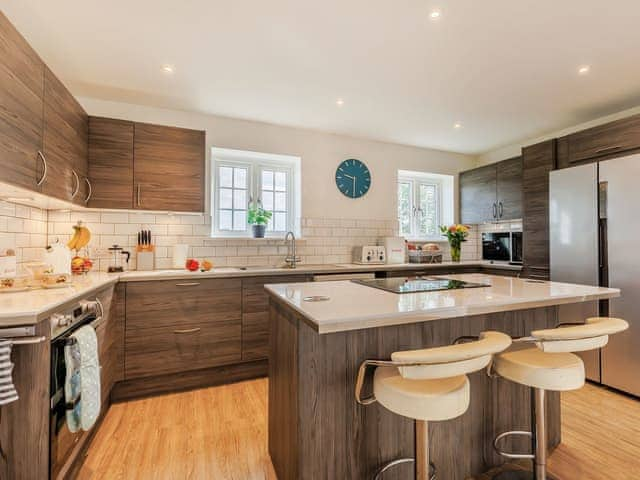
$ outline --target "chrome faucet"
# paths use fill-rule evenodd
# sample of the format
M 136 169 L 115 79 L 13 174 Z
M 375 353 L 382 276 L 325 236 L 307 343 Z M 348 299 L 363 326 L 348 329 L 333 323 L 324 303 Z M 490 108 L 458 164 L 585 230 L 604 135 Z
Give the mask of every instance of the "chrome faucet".
M 284 258 L 288 268 L 295 269 L 297 262 L 301 262 L 300 258 L 296 254 L 296 239 L 294 234 L 292 231 L 288 231 L 285 237 L 285 241 L 287 244 L 287 256 Z

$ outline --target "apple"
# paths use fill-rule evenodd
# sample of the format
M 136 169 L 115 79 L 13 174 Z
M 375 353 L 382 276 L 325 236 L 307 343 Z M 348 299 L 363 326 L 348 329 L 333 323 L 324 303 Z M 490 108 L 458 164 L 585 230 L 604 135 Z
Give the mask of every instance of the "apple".
M 199 262 L 195 259 L 188 259 L 185 266 L 187 270 L 192 271 L 197 271 L 199 268 Z

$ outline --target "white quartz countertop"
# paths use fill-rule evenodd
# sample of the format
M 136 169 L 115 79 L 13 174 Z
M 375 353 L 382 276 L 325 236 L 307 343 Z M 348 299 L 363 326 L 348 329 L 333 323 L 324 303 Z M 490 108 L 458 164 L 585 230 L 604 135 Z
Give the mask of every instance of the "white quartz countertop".
M 32 325 L 67 303 L 86 297 L 103 288 L 116 283 L 119 278 L 118 274 L 92 273 L 84 276 L 74 277 L 70 285 L 64 288 L 48 289 L 37 289 L 12 293 L 0 293 L 0 327 L 23 325 Z
M 282 284 L 266 285 L 268 291 L 304 316 L 307 320 L 320 334 L 404 324 L 464 316 L 558 305 L 617 297 L 621 292 L 616 289 L 543 281 L 538 281 L 482 274 L 439 275 L 439 277 L 491 284 L 487 287 L 417 293 L 397 294 L 347 281 Z M 305 297 L 326 296 L 330 300 L 315 302 L 304 301 Z
M 296 269 L 272 267 L 227 267 L 215 268 L 208 272 L 191 272 L 184 270 L 133 271 L 113 274 L 99 273 L 92 273 L 86 276 L 74 277 L 72 285 L 66 288 L 48 290 L 42 289 L 11 293 L 0 293 L 0 326 L 32 325 L 65 304 L 82 298 L 108 285 L 123 282 L 194 279 L 292 275 L 347 273 L 410 270 L 426 271 L 439 268 L 457 268 L 487 266 L 492 268 L 521 269 L 518 265 L 492 264 L 482 261 L 469 261 L 467 262 L 447 262 L 436 264 L 424 264 L 364 265 L 352 264 L 324 265 L 311 265 L 299 264 Z

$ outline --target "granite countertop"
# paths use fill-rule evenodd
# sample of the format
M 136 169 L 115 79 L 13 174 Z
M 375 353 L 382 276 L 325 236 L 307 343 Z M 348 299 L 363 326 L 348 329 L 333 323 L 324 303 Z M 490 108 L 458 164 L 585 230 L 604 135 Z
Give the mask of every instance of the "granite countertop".
M 486 266 L 514 270 L 520 270 L 520 266 L 493 264 L 482 261 L 466 261 L 468 262 L 429 264 L 363 265 L 353 264 L 323 265 L 309 265 L 299 264 L 296 269 L 272 267 L 249 267 L 245 269 L 237 267 L 226 267 L 216 268 L 208 272 L 191 272 L 184 270 L 135 271 L 111 274 L 103 273 L 91 273 L 85 276 L 74 277 L 72 285 L 66 288 L 46 290 L 41 289 L 12 293 L 0 293 L 0 326 L 33 325 L 66 303 L 85 297 L 109 285 L 122 282 L 218 278 L 226 278 L 310 274 L 325 274 L 409 270 L 426 270 L 447 267 L 456 268 Z
M 616 289 L 514 278 L 482 274 L 454 274 L 439 277 L 489 284 L 489 287 L 417 293 L 397 294 L 347 281 L 280 284 L 266 285 L 267 291 L 304 316 L 311 325 L 321 334 L 420 322 L 447 318 L 550 306 L 618 297 L 621 291 Z M 326 296 L 330 300 L 315 302 L 304 301 L 305 297 Z

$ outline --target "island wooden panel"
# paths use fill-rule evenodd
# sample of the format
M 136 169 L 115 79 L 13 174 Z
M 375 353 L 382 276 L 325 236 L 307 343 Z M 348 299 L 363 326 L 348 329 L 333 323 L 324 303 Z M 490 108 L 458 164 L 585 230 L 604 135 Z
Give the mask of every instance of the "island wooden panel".
M 362 407 L 354 401 L 355 380 L 360 363 L 367 358 L 388 358 L 393 351 L 449 344 L 460 335 L 476 335 L 485 330 L 498 330 L 513 335 L 524 335 L 533 329 L 555 325 L 557 311 L 555 307 L 481 315 L 398 326 L 319 335 L 296 313 L 272 298 L 270 321 L 271 334 L 269 424 L 269 450 L 279 479 L 372 478 L 379 466 L 395 458 L 414 455 L 414 421 L 394 414 L 377 404 Z M 461 480 L 486 471 L 504 461 L 493 452 L 492 441 L 497 434 L 507 430 L 531 428 L 529 388 L 501 379 L 488 378 L 484 372 L 471 374 L 471 403 L 468 411 L 458 419 L 430 424 L 430 453 L 442 479 Z M 549 415 L 549 446 L 553 447 L 560 442 L 559 394 L 550 392 L 548 401 Z M 414 477 L 409 466 L 389 472 L 385 479 L 407 480 Z M 526 442 L 512 442 L 506 446 L 513 448 L 527 448 Z
M 1 181 L 33 190 L 36 189 L 36 165 L 40 160 L 37 152 L 42 149 L 44 70 L 44 64 L 36 53 L 9 21 L 2 11 L 0 11 L 0 106 L 0 177 Z

